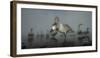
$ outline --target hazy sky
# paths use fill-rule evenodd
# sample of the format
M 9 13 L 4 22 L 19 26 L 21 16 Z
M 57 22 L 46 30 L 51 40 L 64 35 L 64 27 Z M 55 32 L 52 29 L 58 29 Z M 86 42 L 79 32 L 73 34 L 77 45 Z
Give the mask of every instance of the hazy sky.
M 50 27 L 54 21 L 54 19 L 57 15 L 59 18 L 61 23 L 66 24 L 67 24 L 75 31 L 79 30 L 78 29 L 78 24 L 84 24 L 84 28 L 83 26 L 84 31 L 87 27 L 89 27 L 91 32 L 92 24 L 92 13 L 88 11 L 79 11 L 65 10 L 54 10 L 40 9 L 35 9 L 23 8 L 21 9 L 21 13 L 22 17 L 21 15 L 22 19 L 21 20 L 22 24 L 21 22 L 22 26 L 21 24 L 22 28 L 21 26 L 22 30 L 21 28 L 22 34 L 22 36 L 27 36 L 27 35 L 30 30 L 30 28 L 33 28 L 35 33 L 40 32 L 40 31 L 45 32 L 50 29 Z

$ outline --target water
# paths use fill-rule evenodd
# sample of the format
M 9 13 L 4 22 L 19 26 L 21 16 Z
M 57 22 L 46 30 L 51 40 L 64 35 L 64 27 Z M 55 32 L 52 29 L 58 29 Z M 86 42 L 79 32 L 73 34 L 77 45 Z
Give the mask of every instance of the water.
M 66 38 L 65 37 L 62 33 L 59 33 L 55 36 L 54 37 L 49 34 L 50 33 L 46 34 L 34 34 L 34 37 L 32 41 L 30 42 L 28 42 L 28 36 L 22 37 L 22 49 L 29 49 L 33 48 L 31 49 L 38 48 L 47 48 L 60 47 L 70 47 L 83 46 L 91 46 L 92 44 L 92 34 L 90 33 L 86 34 L 82 33 L 84 34 L 78 34 L 74 32 L 72 33 L 67 33 Z M 31 44 L 33 45 L 30 45 Z

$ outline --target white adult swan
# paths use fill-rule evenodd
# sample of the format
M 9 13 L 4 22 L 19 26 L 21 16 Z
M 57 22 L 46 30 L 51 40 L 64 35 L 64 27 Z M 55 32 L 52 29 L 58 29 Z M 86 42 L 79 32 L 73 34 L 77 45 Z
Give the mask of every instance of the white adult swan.
M 72 33 L 73 31 L 70 26 L 66 24 L 60 23 L 59 17 L 55 17 L 54 22 L 51 27 L 51 32 L 60 32 L 64 34 L 64 35 L 66 39 L 66 34 L 71 31 Z

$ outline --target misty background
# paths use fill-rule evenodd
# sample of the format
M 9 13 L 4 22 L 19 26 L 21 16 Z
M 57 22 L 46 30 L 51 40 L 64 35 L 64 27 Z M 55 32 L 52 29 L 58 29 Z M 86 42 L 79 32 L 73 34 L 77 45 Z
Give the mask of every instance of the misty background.
M 59 17 L 61 23 L 66 24 L 67 24 L 76 32 L 78 32 L 78 26 L 79 24 L 83 24 L 83 27 L 82 25 L 81 30 L 85 31 L 88 26 L 90 32 L 92 32 L 92 12 L 88 11 L 81 11 L 67 10 L 52 10 L 54 9 L 50 10 L 51 9 L 47 10 L 49 9 L 35 9 L 31 8 L 33 9 L 29 8 L 22 8 L 21 11 L 21 38 L 22 42 L 27 41 L 28 37 L 27 36 L 30 31 L 31 28 L 33 28 L 33 30 L 34 34 L 43 33 L 45 34 L 46 33 L 51 29 L 51 26 L 54 22 L 54 20 L 56 16 Z M 39 39 L 34 39 L 37 40 Z

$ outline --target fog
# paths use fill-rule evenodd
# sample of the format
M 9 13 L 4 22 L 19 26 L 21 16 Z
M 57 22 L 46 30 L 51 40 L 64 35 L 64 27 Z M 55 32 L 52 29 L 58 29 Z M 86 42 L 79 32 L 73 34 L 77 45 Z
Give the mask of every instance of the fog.
M 21 11 L 21 37 L 22 41 L 26 41 L 26 40 L 28 37 L 27 36 L 30 31 L 31 27 L 33 30 L 34 34 L 43 33 L 45 34 L 47 32 L 51 29 L 51 25 L 54 23 L 54 19 L 56 16 L 59 17 L 60 21 L 60 23 L 67 24 L 76 32 L 78 31 L 78 26 L 79 24 L 83 24 L 84 25 L 80 28 L 84 31 L 86 31 L 86 28 L 89 28 L 89 31 L 92 32 L 92 13 L 89 11 L 81 11 L 67 10 L 55 10 L 41 9 L 36 9 L 22 8 Z

